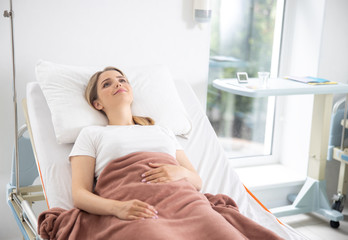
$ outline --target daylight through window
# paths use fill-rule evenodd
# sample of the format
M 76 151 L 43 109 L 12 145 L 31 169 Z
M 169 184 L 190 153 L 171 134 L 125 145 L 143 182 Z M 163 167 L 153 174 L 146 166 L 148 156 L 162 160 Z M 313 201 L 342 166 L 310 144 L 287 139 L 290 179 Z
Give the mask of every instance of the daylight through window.
M 230 158 L 272 155 L 272 145 L 274 110 L 274 98 L 252 98 L 235 95 L 216 89 L 212 85 L 212 80 L 220 78 L 236 78 L 236 72 L 247 72 L 249 77 L 257 77 L 257 72 L 262 71 L 271 72 L 271 76 L 277 76 L 281 30 L 279 23 L 282 19 L 283 9 L 276 0 L 215 0 L 213 8 L 214 13 L 212 18 L 208 92 L 207 99 L 207 115 L 217 134 L 222 145 Z

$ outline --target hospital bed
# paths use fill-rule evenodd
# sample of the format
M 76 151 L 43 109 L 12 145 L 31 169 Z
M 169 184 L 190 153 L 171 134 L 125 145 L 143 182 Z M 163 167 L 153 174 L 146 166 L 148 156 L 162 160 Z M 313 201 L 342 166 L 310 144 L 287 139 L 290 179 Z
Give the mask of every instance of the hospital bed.
M 32 147 L 28 147 L 28 138 L 23 136 L 24 128 L 20 134 L 20 152 L 19 159 L 21 167 L 25 161 L 29 167 L 33 163 L 38 168 L 28 172 L 20 168 L 20 179 L 24 179 L 25 174 L 31 176 L 26 182 L 22 184 L 18 192 L 12 180 L 8 187 L 8 202 L 13 212 L 14 216 L 25 239 L 40 239 L 37 233 L 37 215 L 31 207 L 32 203 L 45 200 L 48 208 L 58 207 L 66 209 L 72 208 L 71 185 L 71 173 L 68 156 L 73 144 L 58 144 L 56 138 L 49 107 L 38 82 L 30 82 L 27 86 L 26 99 L 23 103 L 23 108 L 26 113 L 27 125 Z M 235 172 L 228 163 L 228 160 L 206 115 L 189 84 L 183 80 L 175 80 L 175 85 L 181 100 L 187 111 L 192 127 L 189 135 L 185 138 L 177 136 L 178 140 L 203 180 L 202 192 L 215 194 L 220 193 L 226 194 L 235 200 L 238 205 L 240 212 L 265 227 L 270 229 L 286 239 L 291 240 L 306 238 L 287 225 L 282 223 L 263 206 L 245 187 Z M 38 175 L 41 183 L 37 186 L 30 186 Z

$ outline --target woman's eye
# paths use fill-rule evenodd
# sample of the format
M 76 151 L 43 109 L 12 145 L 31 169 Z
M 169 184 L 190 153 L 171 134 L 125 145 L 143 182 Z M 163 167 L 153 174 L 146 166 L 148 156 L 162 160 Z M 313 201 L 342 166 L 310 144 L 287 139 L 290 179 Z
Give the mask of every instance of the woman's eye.
M 123 83 L 127 81 L 124 79 L 120 79 L 120 82 L 124 82 Z
M 110 86 L 110 83 L 107 82 L 103 84 L 103 88 Z

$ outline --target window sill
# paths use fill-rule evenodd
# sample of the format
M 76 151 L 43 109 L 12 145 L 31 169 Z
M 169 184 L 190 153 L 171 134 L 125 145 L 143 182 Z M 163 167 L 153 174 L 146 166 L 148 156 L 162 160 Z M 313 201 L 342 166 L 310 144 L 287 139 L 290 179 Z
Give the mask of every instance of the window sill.
M 306 176 L 290 169 L 281 164 L 271 164 L 269 165 L 258 166 L 239 168 L 235 168 L 235 170 L 246 187 L 269 209 L 277 207 L 289 205 L 288 196 L 291 194 L 297 194 L 301 189 L 305 181 Z
M 269 164 L 271 165 L 256 166 L 239 168 L 235 168 L 235 170 L 239 176 L 244 185 L 251 190 L 258 190 L 267 189 L 290 186 L 299 185 L 304 183 L 306 176 L 298 173 L 288 168 L 281 164 Z

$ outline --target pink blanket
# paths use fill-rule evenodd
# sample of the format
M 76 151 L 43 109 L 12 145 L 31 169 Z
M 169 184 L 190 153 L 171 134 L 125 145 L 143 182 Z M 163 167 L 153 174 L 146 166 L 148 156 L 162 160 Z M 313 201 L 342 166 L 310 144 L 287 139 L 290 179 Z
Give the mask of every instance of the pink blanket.
M 239 213 L 237 206 L 232 199 L 224 195 L 200 194 L 188 181 L 182 180 L 168 183 L 150 184 L 142 183 L 141 174 L 150 169 L 149 163 L 179 164 L 172 156 L 162 153 L 139 152 L 130 154 L 110 162 L 101 174 L 95 188 L 95 194 L 111 199 L 122 200 L 138 199 L 153 205 L 158 212 L 158 219 L 150 219 L 129 221 L 121 220 L 113 216 L 102 216 L 94 215 L 78 209 L 65 210 L 58 208 L 52 208 L 40 214 L 38 230 L 42 238 L 51 239 L 115 239 L 130 240 L 135 239 L 150 240 L 198 240 L 207 239 L 211 240 L 250 239 L 281 239 L 280 237 Z

